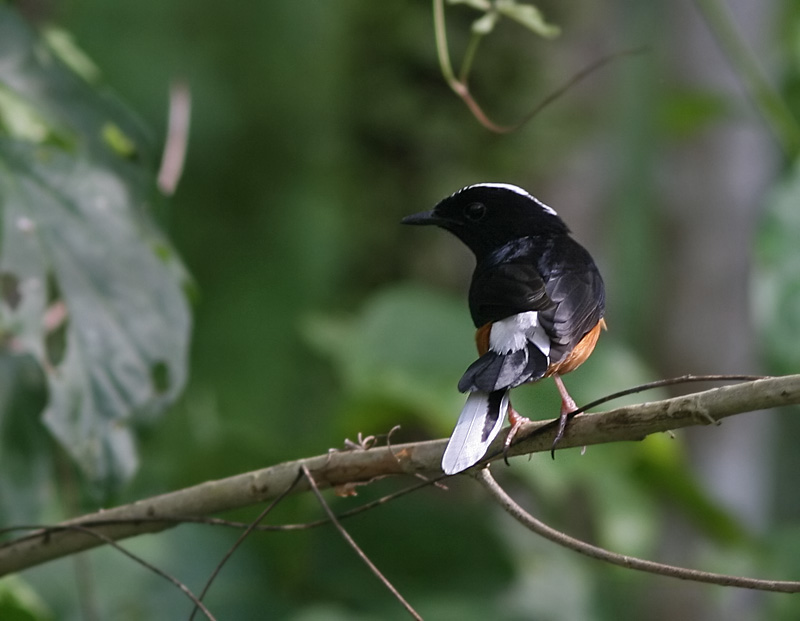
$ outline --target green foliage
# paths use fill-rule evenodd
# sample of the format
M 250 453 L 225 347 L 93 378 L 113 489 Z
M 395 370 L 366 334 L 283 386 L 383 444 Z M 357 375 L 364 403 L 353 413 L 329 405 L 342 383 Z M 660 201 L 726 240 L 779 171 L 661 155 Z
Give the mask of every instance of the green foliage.
M 46 605 L 30 586 L 21 579 L 15 576 L 11 576 L 0 580 L 0 617 L 5 621 L 48 621 L 54 617 Z
M 454 425 L 453 413 L 459 411 L 463 397 L 454 389 L 461 371 L 466 368 L 474 356 L 473 329 L 462 302 L 428 289 L 407 285 L 386 288 L 370 298 L 361 311 L 352 318 L 336 320 L 322 316 L 311 320 L 307 329 L 308 340 L 328 356 L 339 374 L 349 398 L 390 406 L 387 412 L 402 410 L 419 413 L 424 420 L 440 419 L 442 432 Z
M 482 17 L 473 22 L 472 30 L 475 34 L 484 35 L 489 34 L 493 29 L 501 16 L 508 17 L 538 35 L 545 38 L 552 38 L 560 35 L 560 28 L 547 22 L 538 8 L 531 4 L 520 3 L 515 0 L 497 0 L 493 2 L 486 0 L 448 0 L 450 4 L 465 4 L 484 13 Z
M 185 382 L 190 315 L 183 288 L 187 279 L 177 257 L 154 224 L 152 212 L 159 199 L 154 188 L 154 156 L 151 144 L 136 118 L 111 97 L 98 93 L 59 59 L 52 49 L 8 8 L 0 6 L 0 209 L 2 216 L 0 328 L 6 345 L 3 358 L 15 360 L 28 354 L 38 362 L 46 381 L 48 396 L 43 419 L 49 430 L 91 481 L 110 486 L 129 479 L 137 467 L 134 426 L 162 412 L 180 394 Z M 5 435 L 0 460 L 5 458 L 18 438 Z
M 702 89 L 686 90 L 652 60 L 668 51 L 663 5 L 631 2 L 617 10 L 549 4 L 574 41 L 595 22 L 652 42 L 657 53 L 617 62 L 569 93 L 520 132 L 498 138 L 481 129 L 442 81 L 433 50 L 430 5 L 370 3 L 269 2 L 223 11 L 211 3 L 89 0 L 59 7 L 62 20 L 120 93 L 156 127 L 163 125 L 166 85 L 177 75 L 191 83 L 194 104 L 188 165 L 169 225 L 201 289 L 187 394 L 163 421 L 138 433 L 141 467 L 121 501 L 324 451 L 361 432 L 377 434 L 402 423 L 394 442 L 448 434 L 463 403 L 456 381 L 475 355 L 464 294 L 470 266 L 444 235 L 420 236 L 398 225 L 400 216 L 429 207 L 446 193 L 478 180 L 505 180 L 566 197 L 562 213 L 578 229 L 602 228 L 594 241 L 609 284 L 609 326 L 593 357 L 565 381 L 579 404 L 657 376 L 659 350 L 653 311 L 669 289 L 659 267 L 669 262 L 658 212 L 664 200 L 660 151 L 734 118 L 737 102 Z M 53 444 L 37 418 L 62 385 L 103 399 L 73 413 L 106 449 L 105 473 L 122 477 L 134 464 L 128 453 L 116 454 L 112 428 L 131 442 L 131 427 L 171 401 L 183 381 L 187 320 L 180 263 L 153 224 L 152 211 L 163 203 L 152 192 L 155 149 L 140 125 L 114 98 L 96 91 L 97 71 L 62 30 L 45 29 L 46 43 L 6 11 L 0 21 L 0 51 L 27 50 L 25 66 L 0 63 L 2 254 L 2 331 L 6 348 L 0 364 L 0 508 L 8 523 L 61 517 L 56 491 L 70 492 L 53 474 Z M 410 495 L 345 523 L 352 536 L 427 619 L 610 619 L 654 616 L 650 594 L 662 580 L 594 563 L 531 536 L 498 512 L 468 480 Z M 533 511 L 558 528 L 620 551 L 663 559 L 664 533 L 687 522 L 715 554 L 724 547 L 739 564 L 753 563 L 752 536 L 699 486 L 687 460 L 683 434 L 672 440 L 666 434 L 640 443 L 564 451 L 496 466 L 498 476 Z M 330 528 L 254 535 L 237 551 L 210 591 L 208 603 L 218 617 L 241 619 L 403 619 L 406 615 Z M 600 53 L 596 38 L 552 57 L 554 44 L 513 25 L 492 39 L 469 75 L 490 109 L 516 115 L 548 94 L 547 78 L 558 86 Z M 173 619 L 188 616 L 185 600 L 172 586 L 106 548 L 87 557 L 101 618 Z M 238 533 L 193 525 L 124 544 L 193 587 L 203 583 Z M 70 559 L 25 573 L 58 618 L 70 618 L 77 606 Z M 560 402 L 551 381 L 515 390 L 514 405 L 534 419 L 553 418 Z M 763 573 L 749 565 L 743 573 L 787 577 L 796 569 L 794 535 L 789 533 L 766 552 Z M 7 238 L 18 234 L 13 257 L 49 285 L 38 299 L 20 288 L 21 278 L 6 268 Z M 312 497 L 289 498 L 269 519 L 274 523 L 307 521 L 322 515 Z M 448 30 L 456 50 L 468 47 L 476 13 L 448 9 Z M 73 345 L 89 339 L 77 312 L 103 331 L 107 350 L 77 359 Z M 358 498 L 331 498 L 337 512 L 394 490 L 395 480 L 360 487 Z M 469 0 L 470 7 L 540 19 L 519 3 Z M 89 211 L 104 179 L 119 220 Z M 591 210 L 570 199 L 570 187 L 595 187 Z M 48 332 L 41 319 L 65 301 L 66 319 Z M 786 239 L 769 260 L 786 280 L 781 261 L 792 252 Z M 583 155 L 601 149 L 607 164 L 589 171 Z M 106 262 L 88 265 L 86 237 Z M 49 376 L 61 368 L 73 369 L 59 384 Z M 108 407 L 110 386 L 126 398 Z M 45 223 L 57 224 L 59 236 L 41 234 Z M 42 240 L 41 251 L 21 243 L 32 236 Z M 629 397 L 630 402 L 666 396 L 661 392 Z M 29 220 L 9 219 L 7 209 L 19 210 Z M 663 588 L 683 592 L 683 583 L 665 582 Z M 136 289 L 147 303 L 120 294 Z M 774 300 L 792 290 L 776 284 Z M 531 22 L 541 36 L 556 32 Z M 406 284 L 412 272 L 425 286 Z M 127 341 L 146 344 L 131 354 Z

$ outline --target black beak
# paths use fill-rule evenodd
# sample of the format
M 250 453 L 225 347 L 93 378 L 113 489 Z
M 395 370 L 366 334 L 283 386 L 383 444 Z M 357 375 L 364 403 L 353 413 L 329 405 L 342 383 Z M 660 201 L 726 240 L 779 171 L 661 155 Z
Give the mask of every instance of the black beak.
M 414 214 L 407 216 L 401 220 L 401 223 L 412 225 L 435 225 L 443 223 L 443 219 L 435 215 L 433 210 Z

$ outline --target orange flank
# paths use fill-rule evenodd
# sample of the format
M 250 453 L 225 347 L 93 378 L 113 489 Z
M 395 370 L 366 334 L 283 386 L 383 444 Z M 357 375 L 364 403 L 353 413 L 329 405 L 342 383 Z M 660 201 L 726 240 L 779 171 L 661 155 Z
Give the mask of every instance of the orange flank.
M 563 375 L 574 370 L 586 361 L 595 348 L 601 330 L 606 328 L 605 320 L 601 318 L 594 328 L 584 336 L 581 340 L 567 355 L 564 359 L 559 362 L 549 366 L 546 376 L 551 376 L 555 374 Z

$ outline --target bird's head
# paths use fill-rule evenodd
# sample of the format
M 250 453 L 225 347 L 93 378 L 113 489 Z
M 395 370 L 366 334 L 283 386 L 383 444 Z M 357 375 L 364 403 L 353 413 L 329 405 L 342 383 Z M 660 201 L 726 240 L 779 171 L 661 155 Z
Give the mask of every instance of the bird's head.
M 420 225 L 435 225 L 450 231 L 465 243 L 479 258 L 511 241 L 524 237 L 568 234 L 569 230 L 555 211 L 522 189 L 514 185 L 502 183 L 482 183 L 466 187 L 439 202 L 432 210 L 411 215 L 402 220 L 403 224 Z

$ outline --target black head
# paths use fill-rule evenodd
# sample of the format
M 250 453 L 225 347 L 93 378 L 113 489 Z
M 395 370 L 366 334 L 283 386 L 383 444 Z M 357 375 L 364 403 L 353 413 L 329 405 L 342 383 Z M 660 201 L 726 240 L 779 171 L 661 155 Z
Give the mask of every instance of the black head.
M 509 242 L 521 238 L 531 236 L 566 235 L 570 232 L 555 211 L 519 187 L 502 183 L 483 183 L 465 187 L 437 204 L 433 210 L 412 215 L 403 219 L 402 223 L 416 225 L 436 225 L 451 232 L 464 242 L 479 258 Z

